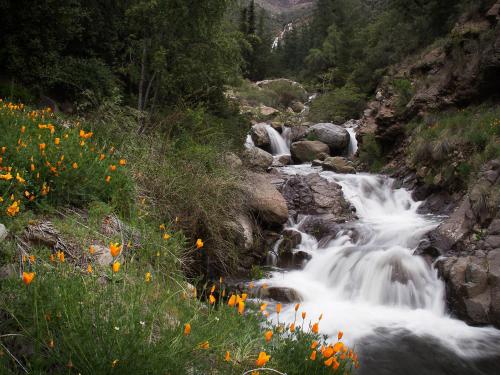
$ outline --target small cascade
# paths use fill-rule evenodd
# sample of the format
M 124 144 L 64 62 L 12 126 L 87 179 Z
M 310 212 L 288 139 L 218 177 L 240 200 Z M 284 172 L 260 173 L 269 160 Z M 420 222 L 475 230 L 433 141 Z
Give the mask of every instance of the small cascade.
M 244 146 L 246 147 L 244 148 L 250 149 L 254 147 L 255 147 L 255 145 L 252 138 L 250 134 L 248 134 L 246 138 Z
M 350 139 L 349 145 L 348 148 L 348 157 L 353 157 L 356 153 L 358 149 L 358 142 L 356 136 L 356 131 L 354 127 L 350 127 L 352 128 L 346 128 L 347 132 L 349 133 Z
M 288 144 L 284 137 L 271 126 L 266 124 L 266 130 L 269 136 L 271 145 L 271 149 L 272 155 L 276 156 L 283 155 L 290 155 L 290 149 Z
M 274 271 L 270 279 L 262 281 L 277 288 L 293 288 L 302 298 L 301 307 L 311 318 L 306 325 L 316 320 L 319 315 L 324 315 L 319 328 L 322 333 L 334 337 L 339 330 L 349 331 L 349 340 L 353 345 L 370 337 L 374 341 L 381 331 L 397 340 L 403 331 L 414 336 L 423 343 L 428 338 L 437 342 L 460 356 L 480 357 L 500 354 L 500 332 L 492 328 L 480 328 L 467 326 L 464 322 L 449 317 L 446 311 L 444 295 L 445 287 L 436 270 L 421 257 L 412 255 L 423 235 L 437 226 L 440 222 L 436 217 L 420 215 L 418 209 L 421 203 L 413 200 L 410 192 L 404 189 L 393 189 L 393 180 L 383 176 L 367 174 L 340 174 L 325 171 L 319 172 L 322 177 L 338 183 L 342 188 L 345 197 L 355 208 L 359 220 L 350 223 L 327 243 L 319 242 L 313 237 L 302 232 L 302 242 L 293 252 L 299 251 L 308 253 L 312 257 L 302 270 Z M 281 172 L 289 174 L 306 174 L 320 171 L 308 165 L 282 167 Z M 295 317 L 294 304 L 284 305 L 280 318 L 281 322 L 291 323 Z M 298 223 L 289 227 L 300 231 L 302 226 Z

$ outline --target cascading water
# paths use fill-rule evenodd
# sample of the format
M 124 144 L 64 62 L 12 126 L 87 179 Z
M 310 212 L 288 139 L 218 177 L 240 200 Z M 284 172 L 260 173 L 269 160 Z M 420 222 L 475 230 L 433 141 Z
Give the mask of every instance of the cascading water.
M 346 128 L 347 132 L 349 133 L 350 139 L 349 145 L 348 148 L 348 155 L 349 157 L 353 157 L 356 153 L 358 149 L 358 141 L 357 143 L 355 128 Z
M 445 309 L 444 284 L 433 268 L 422 257 L 414 256 L 413 252 L 423 235 L 440 223 L 436 217 L 422 215 L 417 212 L 420 203 L 413 200 L 408 190 L 392 188 L 392 180 L 383 176 L 364 174 L 338 174 L 331 172 L 320 172 L 321 176 L 341 185 L 345 197 L 355 208 L 359 220 L 348 224 L 326 245 L 320 247 L 315 238 L 304 233 L 302 242 L 295 251 L 308 252 L 312 257 L 303 270 L 274 271 L 270 279 L 262 281 L 275 287 L 294 288 L 302 297 L 301 310 L 305 310 L 313 323 L 323 313 L 319 331 L 329 336 L 335 336 L 340 329 L 348 333 L 348 343 L 359 345 L 369 364 L 365 374 L 391 374 L 400 372 L 420 374 L 462 373 L 492 373 L 489 368 L 484 372 L 479 371 L 469 359 L 500 355 L 500 332 L 492 328 L 475 328 L 448 316 Z M 320 171 L 308 165 L 282 167 L 281 171 L 286 174 L 306 174 Z M 385 346 L 394 358 L 387 354 L 386 363 L 389 369 L 379 371 L 373 368 L 377 361 L 381 345 Z M 292 323 L 295 316 L 294 305 L 284 306 L 279 318 Z M 401 352 L 398 345 L 403 345 L 403 338 L 416 348 L 426 353 L 420 358 L 413 352 Z M 433 360 L 435 364 L 421 371 L 419 360 L 424 364 L 432 350 L 442 353 Z M 351 154 L 356 153 L 355 130 L 347 129 L 351 135 Z M 403 364 L 410 359 L 419 363 L 415 369 Z M 300 221 L 292 227 L 300 232 L 301 226 Z
M 269 136 L 271 147 L 271 151 L 273 156 L 286 155 L 290 155 L 290 150 L 289 145 L 283 136 L 271 126 L 266 124 L 266 130 Z M 290 129 L 286 128 L 285 127 L 284 134 L 286 130 L 289 134 Z
M 252 138 L 250 134 L 248 134 L 246 138 L 244 146 L 246 147 L 244 148 L 251 149 L 253 147 L 255 147 L 255 145 Z

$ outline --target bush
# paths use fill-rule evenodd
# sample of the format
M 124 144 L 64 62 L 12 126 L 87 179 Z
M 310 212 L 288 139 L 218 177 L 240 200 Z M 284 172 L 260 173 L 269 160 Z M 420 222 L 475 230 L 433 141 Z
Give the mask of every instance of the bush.
M 411 82 L 407 79 L 394 79 L 392 83 L 392 87 L 393 87 L 396 93 L 397 97 L 396 109 L 398 113 L 402 113 L 405 109 L 406 105 L 410 102 L 414 94 L 414 89 Z
M 372 134 L 367 134 L 363 136 L 362 142 L 362 146 L 359 152 L 359 157 L 362 162 L 368 166 L 371 171 L 376 172 L 380 171 L 385 164 L 385 162 L 381 148 Z
M 411 142 L 409 146 L 409 161 L 418 169 L 424 166 L 428 167 L 431 176 L 439 175 L 448 177 L 443 182 L 451 188 L 461 188 L 466 187 L 470 179 L 479 169 L 484 162 L 500 157 L 500 110 L 498 106 L 489 106 L 482 106 L 446 112 L 430 116 L 428 121 L 414 123 L 409 126 L 411 137 Z
M 344 87 L 336 89 L 320 96 L 312 103 L 308 118 L 311 122 L 331 122 L 342 123 L 353 118 L 358 118 L 365 105 L 365 97 L 353 86 L 344 86 Z
M 129 212 L 132 195 L 132 185 L 125 166 L 127 160 L 118 158 L 113 147 L 102 146 L 92 141 L 93 133 L 78 124 L 74 125 L 62 121 L 54 116 L 49 109 L 32 111 L 20 104 L 16 105 L 9 102 L 0 102 L 0 127 L 2 134 L 2 140 L 0 146 L 0 216 L 15 216 L 19 210 L 26 208 L 37 208 L 44 204 L 81 206 L 96 199 L 112 203 L 123 212 Z

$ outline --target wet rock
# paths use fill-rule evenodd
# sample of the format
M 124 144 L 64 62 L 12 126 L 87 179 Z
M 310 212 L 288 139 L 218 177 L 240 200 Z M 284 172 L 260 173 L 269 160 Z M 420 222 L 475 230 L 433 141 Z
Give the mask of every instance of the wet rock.
M 500 235 L 500 219 L 496 219 L 492 221 L 488 228 L 488 233 L 491 235 Z
M 296 248 L 301 242 L 302 241 L 302 237 L 301 233 L 295 230 L 291 229 L 285 229 L 282 233 L 282 240 L 279 246 L 278 251 L 280 255 L 284 253 L 290 253 L 292 249 Z
M 268 133 L 266 129 L 267 125 L 266 123 L 259 123 L 254 125 L 253 125 L 250 130 L 250 134 L 255 146 L 268 150 L 270 147 L 270 139 Z
M 343 157 L 328 157 L 323 160 L 324 161 L 318 160 L 313 161 L 313 165 L 320 166 L 325 170 L 332 171 L 338 173 L 348 173 L 352 174 L 357 172 L 350 161 Z
M 277 263 L 278 267 L 285 269 L 302 269 L 305 265 L 312 257 L 311 255 L 303 251 L 298 251 L 296 252 L 290 252 L 280 255 Z
M 243 187 L 247 194 L 250 207 L 262 221 L 271 226 L 280 226 L 288 220 L 288 211 L 286 201 L 277 189 L 269 182 L 269 177 L 266 175 L 251 172 L 247 174 Z
M 283 186 L 282 193 L 287 203 L 289 210 L 294 211 L 299 214 L 308 215 L 332 214 L 337 221 L 345 221 L 353 217 L 350 210 L 350 206 L 344 198 L 341 186 L 322 177 L 317 173 L 313 173 L 305 176 L 293 176 L 288 179 Z
M 473 325 L 479 325 L 492 323 L 498 326 L 500 325 L 500 300 L 499 296 L 500 286 L 500 249 L 490 251 L 485 257 L 484 253 L 478 252 L 478 255 L 466 256 L 457 256 L 445 258 L 438 260 L 437 265 L 440 274 L 444 279 L 446 283 L 447 299 L 452 312 L 458 317 Z
M 318 159 L 320 155 L 324 153 L 329 154 L 329 148 L 326 144 L 319 141 L 300 141 L 292 143 L 291 148 L 291 153 L 294 160 L 301 163 L 308 162 Z
M 341 229 L 340 223 L 345 222 L 344 218 L 339 218 L 334 215 L 330 214 L 324 214 L 322 215 L 315 215 L 309 216 L 301 223 L 300 230 L 313 236 L 319 241 L 318 247 L 325 247 L 338 233 Z
M 244 150 L 242 155 L 243 157 L 244 164 L 248 167 L 252 169 L 260 170 L 264 171 L 268 169 L 273 163 L 273 156 L 269 153 L 257 147 L 253 147 Z
M 260 288 L 258 294 L 260 299 L 272 299 L 276 301 L 284 303 L 288 303 L 301 302 L 303 299 L 299 293 L 295 289 L 284 287 L 278 287 L 273 286 L 265 288 Z
M 340 126 L 329 123 L 319 123 L 314 125 L 309 129 L 308 136 L 311 136 L 320 141 L 328 145 L 330 149 L 330 153 L 334 155 L 341 155 L 346 153 L 350 138 L 349 133 L 345 129 Z
M 279 166 L 284 166 L 290 164 L 292 159 L 290 155 L 279 155 L 274 158 L 274 162 Z

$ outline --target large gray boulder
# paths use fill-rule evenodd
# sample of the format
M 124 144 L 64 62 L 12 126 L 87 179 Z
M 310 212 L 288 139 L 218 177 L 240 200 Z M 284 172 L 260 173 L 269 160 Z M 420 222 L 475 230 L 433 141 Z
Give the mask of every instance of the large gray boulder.
M 253 125 L 250 130 L 250 134 L 255 146 L 266 149 L 270 147 L 270 140 L 266 127 L 269 126 L 265 123 L 259 123 L 254 125 Z
M 328 154 L 330 150 L 329 149 L 328 145 L 319 141 L 300 141 L 292 143 L 291 147 L 291 151 L 292 157 L 295 161 L 300 162 L 310 162 L 314 160 L 319 158 L 321 154 Z
M 288 210 L 286 202 L 282 195 L 270 181 L 268 175 L 251 172 L 247 174 L 243 187 L 247 194 L 249 206 L 260 219 L 265 223 L 271 226 L 280 226 L 288 220 Z
M 319 123 L 314 125 L 309 129 L 308 136 L 320 141 L 328 145 L 330 149 L 331 154 L 338 155 L 346 154 L 349 143 L 350 136 L 346 129 L 342 128 L 341 126 L 335 125 L 331 123 Z
M 261 149 L 256 147 L 251 148 L 247 149 L 243 152 L 243 158 L 244 164 L 248 167 L 252 169 L 262 170 L 264 171 L 268 169 L 272 165 L 273 161 L 273 156 L 269 153 Z

